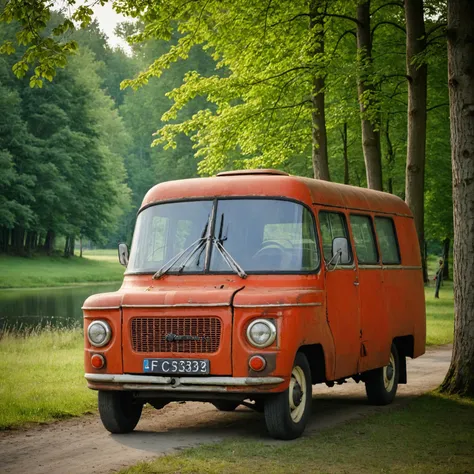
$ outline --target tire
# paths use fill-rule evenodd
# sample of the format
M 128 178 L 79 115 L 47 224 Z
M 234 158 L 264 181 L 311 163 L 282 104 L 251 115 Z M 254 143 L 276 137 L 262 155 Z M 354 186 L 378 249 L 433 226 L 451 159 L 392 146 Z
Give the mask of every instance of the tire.
M 217 400 L 211 403 L 220 411 L 227 412 L 231 412 L 235 410 L 241 403 L 236 401 L 228 400 Z
M 374 405 L 386 405 L 392 403 L 395 397 L 397 391 L 400 374 L 399 356 L 396 346 L 392 343 L 391 348 L 390 361 L 388 365 L 371 371 L 365 383 L 366 392 L 369 402 Z
M 144 404 L 134 399 L 132 393 L 123 391 L 99 391 L 98 398 L 98 403 L 100 418 L 105 428 L 110 432 L 114 434 L 119 434 L 128 433 L 134 430 L 141 416 L 143 405 Z
M 297 353 L 291 375 L 290 386 L 283 392 L 269 396 L 265 401 L 264 406 L 264 413 L 267 429 L 269 433 L 273 438 L 285 440 L 290 440 L 301 436 L 309 419 L 311 414 L 312 394 L 312 387 L 310 367 L 306 357 L 303 353 Z

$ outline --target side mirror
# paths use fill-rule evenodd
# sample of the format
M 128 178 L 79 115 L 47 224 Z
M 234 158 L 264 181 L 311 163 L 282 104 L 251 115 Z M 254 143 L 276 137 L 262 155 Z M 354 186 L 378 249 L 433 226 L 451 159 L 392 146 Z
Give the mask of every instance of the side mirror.
M 342 265 L 346 265 L 351 263 L 351 260 L 349 250 L 349 244 L 347 239 L 343 237 L 338 237 L 333 239 L 332 245 L 332 249 L 333 259 L 338 252 L 340 256 L 337 262 Z
M 126 267 L 128 264 L 129 258 L 129 254 L 127 245 L 124 243 L 120 243 L 118 247 L 118 256 L 120 264 Z

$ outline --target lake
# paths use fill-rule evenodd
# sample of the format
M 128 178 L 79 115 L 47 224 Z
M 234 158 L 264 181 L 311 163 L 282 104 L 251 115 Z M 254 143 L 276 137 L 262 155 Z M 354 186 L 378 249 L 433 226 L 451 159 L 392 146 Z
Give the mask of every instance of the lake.
M 70 287 L 0 290 L 0 332 L 8 328 L 19 331 L 37 328 L 43 328 L 47 326 L 68 328 L 82 326 L 82 312 L 81 308 L 86 298 L 92 294 L 105 292 L 116 291 L 121 285 L 121 281 L 116 283 L 98 284 Z

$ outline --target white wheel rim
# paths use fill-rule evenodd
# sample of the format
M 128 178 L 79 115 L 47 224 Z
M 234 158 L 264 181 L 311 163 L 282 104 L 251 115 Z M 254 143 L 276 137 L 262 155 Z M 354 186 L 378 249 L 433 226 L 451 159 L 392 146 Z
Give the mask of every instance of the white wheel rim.
M 395 371 L 396 369 L 395 364 L 395 360 L 393 354 L 391 352 L 389 364 L 383 368 L 383 372 L 384 386 L 387 392 L 391 392 L 394 386 L 395 380 Z
M 306 380 L 305 375 L 302 369 L 298 366 L 293 368 L 289 387 L 289 398 L 290 414 L 293 422 L 298 423 L 301 419 L 304 413 L 306 404 L 307 390 Z M 298 385 L 301 392 L 301 396 L 300 400 L 295 400 L 295 391 L 298 392 Z

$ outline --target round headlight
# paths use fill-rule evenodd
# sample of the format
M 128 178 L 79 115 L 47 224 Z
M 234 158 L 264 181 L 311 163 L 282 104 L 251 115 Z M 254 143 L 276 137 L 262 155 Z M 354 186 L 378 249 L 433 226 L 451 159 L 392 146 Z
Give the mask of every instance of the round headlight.
M 88 327 L 87 331 L 88 339 L 91 344 L 96 347 L 101 347 L 106 345 L 110 341 L 111 337 L 111 329 L 108 323 L 102 320 L 98 320 L 91 323 Z
M 250 343 L 255 346 L 261 348 L 267 347 L 271 345 L 274 341 L 276 337 L 276 328 L 275 324 L 271 321 L 266 319 L 257 319 L 250 323 L 247 329 L 247 337 Z

